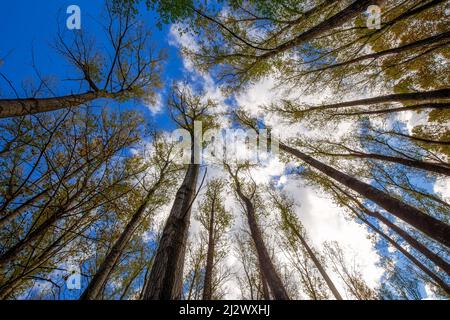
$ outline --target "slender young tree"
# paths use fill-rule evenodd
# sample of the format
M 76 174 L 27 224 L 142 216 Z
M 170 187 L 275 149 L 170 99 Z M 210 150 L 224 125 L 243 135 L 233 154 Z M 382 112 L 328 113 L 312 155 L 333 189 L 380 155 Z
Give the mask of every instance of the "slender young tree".
M 302 226 L 296 218 L 293 209 L 294 204 L 288 199 L 282 197 L 273 190 L 268 190 L 270 197 L 273 202 L 275 207 L 279 212 L 281 216 L 281 228 L 289 234 L 297 239 L 305 250 L 309 257 L 312 261 L 332 293 L 336 300 L 341 300 L 343 299 L 327 272 L 323 264 L 319 259 L 313 249 L 308 243 L 304 234 L 302 236 Z M 294 244 L 297 241 L 293 240 Z
M 215 179 L 208 182 L 205 193 L 201 200 L 202 201 L 196 218 L 201 224 L 207 236 L 207 248 L 206 259 L 204 269 L 204 278 L 202 300 L 212 300 L 215 296 L 213 285 L 213 280 L 218 277 L 215 267 L 219 261 L 217 261 L 222 253 L 224 245 L 224 235 L 231 224 L 231 215 L 225 208 L 222 201 L 225 184 L 223 180 Z
M 345 285 L 349 294 L 353 297 L 359 300 L 375 300 L 379 299 L 378 293 L 367 285 L 363 279 L 359 265 L 355 263 L 349 263 L 341 246 L 335 241 L 331 242 L 325 243 L 325 255 L 328 257 L 334 271 L 341 278 Z

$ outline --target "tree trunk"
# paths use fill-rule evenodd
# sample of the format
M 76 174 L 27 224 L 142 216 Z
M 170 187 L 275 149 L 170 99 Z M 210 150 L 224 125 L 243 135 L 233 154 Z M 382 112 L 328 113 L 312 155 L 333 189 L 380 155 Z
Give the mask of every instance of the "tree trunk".
M 366 11 L 368 6 L 373 5 L 382 5 L 386 0 L 359 0 L 354 2 L 344 9 L 328 19 L 322 22 L 292 39 L 274 48 L 270 51 L 259 56 L 258 59 L 267 59 L 287 50 L 295 47 L 318 36 L 323 34 L 328 31 L 340 26 L 362 13 Z
M 184 261 L 188 230 L 190 221 L 191 206 L 195 196 L 195 189 L 200 165 L 191 163 L 188 168 L 183 182 L 177 192 L 175 200 L 169 216 L 166 222 L 153 264 L 148 279 L 148 285 L 144 294 L 144 300 L 181 300 L 182 289 Z
M 415 249 L 439 267 L 450 276 L 450 265 L 446 261 L 430 250 L 407 232 L 396 225 L 388 219 L 381 214 L 380 213 L 368 210 L 364 210 L 367 214 L 379 220 L 391 229 L 406 241 L 411 247 Z
M 371 223 L 359 215 L 357 215 L 359 219 L 367 225 L 372 229 L 378 234 L 386 240 L 394 247 L 399 251 L 408 259 L 432 279 L 434 280 L 436 284 L 442 288 L 450 296 L 450 287 L 437 275 L 429 269 L 411 254 L 403 248 L 394 240 L 387 235 Z
M 254 207 L 250 199 L 243 194 L 238 183 L 237 184 L 237 190 L 238 195 L 245 205 L 246 213 L 251 234 L 256 248 L 259 264 L 264 278 L 265 278 L 274 298 L 278 300 L 289 300 L 289 297 L 285 288 L 272 262 L 266 247 L 260 230 L 256 220 Z
M 275 299 L 280 300 L 289 300 L 289 298 L 285 288 L 271 260 L 260 231 L 257 223 L 255 215 L 254 208 L 251 202 L 248 198 L 242 198 L 242 192 L 240 197 L 246 204 L 247 214 L 247 218 L 251 233 L 257 250 L 259 263 L 263 274 L 263 276 L 266 280 L 273 294 Z
M 122 233 L 100 266 L 98 270 L 81 296 L 79 300 L 92 300 L 97 299 L 102 287 L 106 284 L 109 276 L 119 260 L 127 244 L 133 235 L 138 226 L 147 207 L 151 199 L 158 187 L 156 184 L 147 194 L 143 202 L 135 212 Z
M 106 98 L 110 95 L 97 92 L 90 91 L 84 93 L 48 98 L 33 98 L 11 99 L 0 99 L 0 118 L 4 118 L 22 116 L 57 110 L 72 107 L 76 107 L 102 97 Z
M 212 275 L 214 263 L 215 239 L 214 229 L 215 219 L 215 196 L 212 202 L 211 214 L 209 228 L 209 234 L 207 254 L 204 280 L 203 295 L 202 300 L 212 300 Z
M 345 154 L 341 154 L 323 153 L 326 155 L 341 157 L 352 157 L 366 159 L 372 159 L 385 161 L 389 162 L 396 163 L 406 166 L 437 173 L 445 175 L 450 177 L 450 168 L 448 165 L 444 164 L 433 163 L 416 160 L 408 159 L 399 157 L 380 155 L 382 154 L 368 153 L 362 153 L 356 152 L 354 153 Z
M 450 99 L 450 89 L 438 89 L 440 90 L 418 92 L 410 93 L 406 93 L 392 94 L 370 98 L 349 101 L 332 104 L 325 105 L 313 107 L 301 111 L 299 112 L 304 112 L 317 110 L 334 109 L 350 107 L 357 106 L 363 106 L 389 102 L 420 101 L 426 101 L 438 99 Z
M 432 45 L 438 43 L 443 42 L 443 46 L 447 44 L 448 40 L 450 40 L 450 32 L 445 32 L 420 40 L 393 48 L 369 54 L 365 55 L 340 63 L 338 63 L 305 72 L 305 74 L 310 74 L 308 73 L 323 71 L 340 67 L 348 65 L 370 59 L 377 59 L 389 55 L 402 53 L 411 50 L 423 47 Z
M 328 275 L 326 271 L 323 267 L 320 261 L 319 261 L 314 253 L 300 233 L 288 220 L 287 222 L 290 228 L 295 234 L 300 241 L 302 245 L 306 250 L 310 258 L 327 284 L 332 293 L 336 299 L 337 300 L 343 300 L 343 299 L 330 277 Z
M 316 169 L 363 196 L 372 201 L 395 216 L 409 224 L 425 234 L 450 248 L 450 226 L 393 197 L 386 193 L 372 186 L 333 168 L 299 151 L 284 144 L 280 143 L 280 149 L 302 160 Z
M 262 272 L 261 268 L 259 268 L 261 281 L 263 293 L 263 296 L 264 300 L 270 300 L 270 294 L 267 282 Z

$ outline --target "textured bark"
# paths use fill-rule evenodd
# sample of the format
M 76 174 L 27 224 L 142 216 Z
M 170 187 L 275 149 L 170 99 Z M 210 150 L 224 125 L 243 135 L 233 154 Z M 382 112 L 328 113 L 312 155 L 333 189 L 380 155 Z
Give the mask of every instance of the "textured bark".
M 364 106 L 383 103 L 392 102 L 417 101 L 426 101 L 438 99 L 450 99 L 450 89 L 439 89 L 439 90 L 419 92 L 410 93 L 406 93 L 392 94 L 370 98 L 348 101 L 344 102 L 313 107 L 303 110 L 300 112 L 317 110 L 336 109 L 357 106 Z
M 421 270 L 426 274 L 439 286 L 450 296 L 450 287 L 437 275 L 424 265 L 410 253 L 398 244 L 398 243 L 383 232 L 367 220 L 362 217 L 358 215 L 361 221 L 362 221 L 366 224 L 378 234 L 386 240 L 401 253 Z
M 176 197 L 169 216 L 166 222 L 163 232 L 151 270 L 149 274 L 147 287 L 144 293 L 143 300 L 181 300 L 182 289 L 184 261 L 188 230 L 190 221 L 191 209 L 191 205 L 194 198 L 197 179 L 199 168 L 199 164 L 190 164 L 188 168 L 183 182 L 177 192 Z
M 89 91 L 84 93 L 50 98 L 34 98 L 12 99 L 0 99 L 0 118 L 4 118 L 22 116 L 57 110 L 72 107 L 76 107 L 102 97 L 108 97 L 108 94 L 102 94 L 98 92 Z
M 206 261 L 205 274 L 204 278 L 203 295 L 202 300 L 212 300 L 212 275 L 214 263 L 215 239 L 214 229 L 215 217 L 215 199 L 214 197 L 212 203 L 211 214 L 209 223 L 208 238 L 208 245 Z
M 140 222 L 147 207 L 158 186 L 156 184 L 147 194 L 143 202 L 135 212 L 123 231 L 102 263 L 94 276 L 80 298 L 80 300 L 93 300 L 98 298 L 102 288 L 106 283 L 110 275 L 120 258 L 127 244 L 133 235 Z
M 270 300 L 270 294 L 267 282 L 262 272 L 261 268 L 259 268 L 260 272 L 261 284 L 262 284 L 263 298 L 266 300 Z
M 280 300 L 289 300 L 289 298 L 285 288 L 272 262 L 269 254 L 266 247 L 260 230 L 256 220 L 254 208 L 252 203 L 239 189 L 238 194 L 242 201 L 245 203 L 247 219 L 253 240 L 257 251 L 259 264 L 263 275 L 267 282 L 275 299 Z
M 341 157 L 359 158 L 380 160 L 389 162 L 396 163 L 406 166 L 437 173 L 445 175 L 450 177 L 450 168 L 448 165 L 444 164 L 426 162 L 418 160 L 415 160 L 398 157 L 381 155 L 382 154 L 355 152 L 354 153 L 344 154 L 339 154 L 323 153 L 326 155 Z
M 373 5 L 382 5 L 386 0 L 359 0 L 354 2 L 344 9 L 331 17 L 308 30 L 302 33 L 296 37 L 278 46 L 270 51 L 259 56 L 258 59 L 266 59 L 299 45 L 305 42 L 313 39 L 323 34 L 328 31 L 340 26 L 362 13 L 366 11 L 368 6 Z
M 245 210 L 251 235 L 255 245 L 260 269 L 263 277 L 262 278 L 266 280 L 274 299 L 279 300 L 289 300 L 289 297 L 279 275 L 278 274 L 265 245 L 261 232 L 258 225 L 252 200 L 243 194 L 240 183 L 237 176 L 232 173 L 230 167 L 226 165 L 228 171 L 235 183 L 235 189 L 239 197 L 245 205 Z
M 403 45 L 393 48 L 369 54 L 365 55 L 340 63 L 338 63 L 305 72 L 306 73 L 318 72 L 341 67 L 363 61 L 371 59 L 375 60 L 385 56 L 402 53 L 411 50 L 437 44 L 442 42 L 442 46 L 447 45 L 450 38 L 450 32 L 445 32 L 420 40 Z
M 343 299 L 336 287 L 319 260 L 318 260 L 316 256 L 306 241 L 297 229 L 288 221 L 287 222 L 290 228 L 295 234 L 300 241 L 302 245 L 306 250 L 310 258 L 311 259 L 326 283 L 333 295 L 337 300 L 343 300 Z
M 302 160 L 316 169 L 363 196 L 372 201 L 393 215 L 409 224 L 425 234 L 450 248 L 450 226 L 397 199 L 382 191 L 372 186 L 346 174 L 331 167 L 299 151 L 284 144 L 280 143 L 280 149 Z
M 407 232 L 396 225 L 388 219 L 381 214 L 373 211 L 365 210 L 367 214 L 379 220 L 405 240 L 411 247 L 415 249 L 439 267 L 450 276 L 450 266 L 447 262 L 418 241 L 417 239 L 413 237 Z

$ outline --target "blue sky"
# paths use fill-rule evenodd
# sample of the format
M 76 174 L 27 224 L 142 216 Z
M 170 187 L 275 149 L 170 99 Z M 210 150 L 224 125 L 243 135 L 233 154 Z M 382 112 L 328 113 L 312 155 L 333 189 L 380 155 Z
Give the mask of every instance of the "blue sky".
M 67 7 L 74 4 L 80 6 L 82 19 L 82 31 L 88 33 L 101 42 L 106 40 L 102 27 L 102 14 L 104 10 L 104 1 L 80 0 L 72 1 L 50 0 L 43 1 L 27 0 L 17 0 L 15 1 L 1 1 L 0 6 L 0 41 L 2 45 L 0 52 L 0 57 L 5 63 L 0 67 L 0 71 L 12 81 L 19 93 L 24 95 L 22 88 L 22 83 L 31 79 L 37 79 L 33 64 L 33 54 L 35 65 L 43 77 L 55 77 L 58 81 L 55 86 L 58 94 L 66 94 L 78 89 L 77 83 L 64 81 L 63 80 L 73 75 L 73 71 L 68 64 L 56 51 L 53 47 L 59 28 L 65 32 L 73 32 L 66 29 L 66 20 L 69 16 L 66 12 Z M 171 83 L 175 80 L 183 79 L 183 68 L 178 49 L 169 45 L 169 26 L 164 25 L 160 31 L 155 25 L 155 15 L 142 5 L 141 11 L 139 9 L 140 20 L 144 21 L 153 34 L 153 41 L 159 47 L 164 47 L 168 55 L 163 72 L 163 83 Z M 172 125 L 164 112 L 153 116 L 143 104 L 130 102 L 120 104 L 112 103 L 110 107 L 121 108 L 136 108 L 152 119 L 161 129 L 171 129 Z M 0 96 L 4 98 L 15 96 L 3 78 L 0 82 Z M 164 101 L 165 89 L 161 93 Z

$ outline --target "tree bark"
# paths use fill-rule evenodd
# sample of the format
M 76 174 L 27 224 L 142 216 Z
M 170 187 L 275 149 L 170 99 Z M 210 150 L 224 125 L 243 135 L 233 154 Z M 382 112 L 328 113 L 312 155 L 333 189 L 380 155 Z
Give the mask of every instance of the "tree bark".
M 270 300 L 270 294 L 267 282 L 267 280 L 265 279 L 263 274 L 261 268 L 259 268 L 261 281 L 263 293 L 263 298 L 266 300 Z
M 289 297 L 283 283 L 277 272 L 268 252 L 256 219 L 254 206 L 250 199 L 242 193 L 241 187 L 237 176 L 232 174 L 230 167 L 226 165 L 229 173 L 235 182 L 235 186 L 237 194 L 244 204 L 248 223 L 251 235 L 254 242 L 261 271 L 263 276 L 266 280 L 274 298 L 277 300 L 289 300 Z
M 84 93 L 48 98 L 31 98 L 9 99 L 0 99 L 0 118 L 4 118 L 22 116 L 57 110 L 72 107 L 76 107 L 102 97 L 106 98 L 110 95 L 101 93 L 99 92 L 89 91 Z
M 188 228 L 190 223 L 191 205 L 194 199 L 197 179 L 200 165 L 191 163 L 188 168 L 183 182 L 177 192 L 175 200 L 169 216 L 166 222 L 163 232 L 151 270 L 149 274 L 148 285 L 145 291 L 143 300 L 177 300 L 181 299 L 182 293 L 183 271 Z
M 331 17 L 308 30 L 302 33 L 296 37 L 280 45 L 268 52 L 258 56 L 258 59 L 266 59 L 292 48 L 298 46 L 304 42 L 311 40 L 318 36 L 323 34 L 328 31 L 340 26 L 362 13 L 366 11 L 368 6 L 373 5 L 382 5 L 386 0 L 359 0 L 354 2 L 344 9 Z
M 393 215 L 409 224 L 433 239 L 450 248 L 450 226 L 397 199 L 382 191 L 372 186 L 333 168 L 301 152 L 282 143 L 279 144 L 280 149 L 302 160 L 316 169 L 363 196 L 372 201 Z
M 358 218 L 367 225 L 378 234 L 386 240 L 401 253 L 421 270 L 426 274 L 432 279 L 434 280 L 436 284 L 442 288 L 450 296 L 450 287 L 437 275 L 424 265 L 410 253 L 402 247 L 394 240 L 387 235 L 371 223 L 359 215 L 358 214 Z
M 205 273 L 204 280 L 203 295 L 202 300 L 212 300 L 212 276 L 214 264 L 215 239 L 214 229 L 215 219 L 215 196 L 212 201 L 211 215 L 209 224 L 208 245 L 206 261 Z
M 313 107 L 301 111 L 299 112 L 304 112 L 318 110 L 334 109 L 350 107 L 357 106 L 364 106 L 382 103 L 392 102 L 415 101 L 426 101 L 438 99 L 450 99 L 450 89 L 442 89 L 431 91 L 408 93 L 391 94 L 377 97 L 356 100 Z
M 138 226 L 147 207 L 154 194 L 158 187 L 158 185 L 156 185 L 149 190 L 143 202 L 135 212 L 118 239 L 100 266 L 98 270 L 81 296 L 79 300 L 92 300 L 97 299 L 100 293 L 101 289 L 106 283 L 110 275 L 120 258 L 127 244 L 133 235 Z
M 351 157 L 367 159 L 372 159 L 385 161 L 389 162 L 396 163 L 406 166 L 437 173 L 445 175 L 450 177 L 450 167 L 446 165 L 442 164 L 426 162 L 418 160 L 414 160 L 391 156 L 387 156 L 379 154 L 371 153 L 354 152 L 354 153 L 345 154 L 341 154 L 323 153 L 326 155 L 341 157 Z
M 298 230 L 288 221 L 287 222 L 290 228 L 295 234 L 300 241 L 302 245 L 306 250 L 310 258 L 327 284 L 332 293 L 336 299 L 337 300 L 343 300 L 342 296 L 341 295 L 335 286 L 333 282 L 314 253 L 306 241 L 302 236 Z
M 238 195 L 245 204 L 248 223 L 250 228 L 251 234 L 255 244 L 256 249 L 258 254 L 258 258 L 261 270 L 264 278 L 266 279 L 267 283 L 271 290 L 275 299 L 280 300 L 289 300 L 289 298 L 285 288 L 272 262 L 266 247 L 260 231 L 256 220 L 255 213 L 253 205 L 250 200 L 242 194 L 242 192 L 238 191 Z

